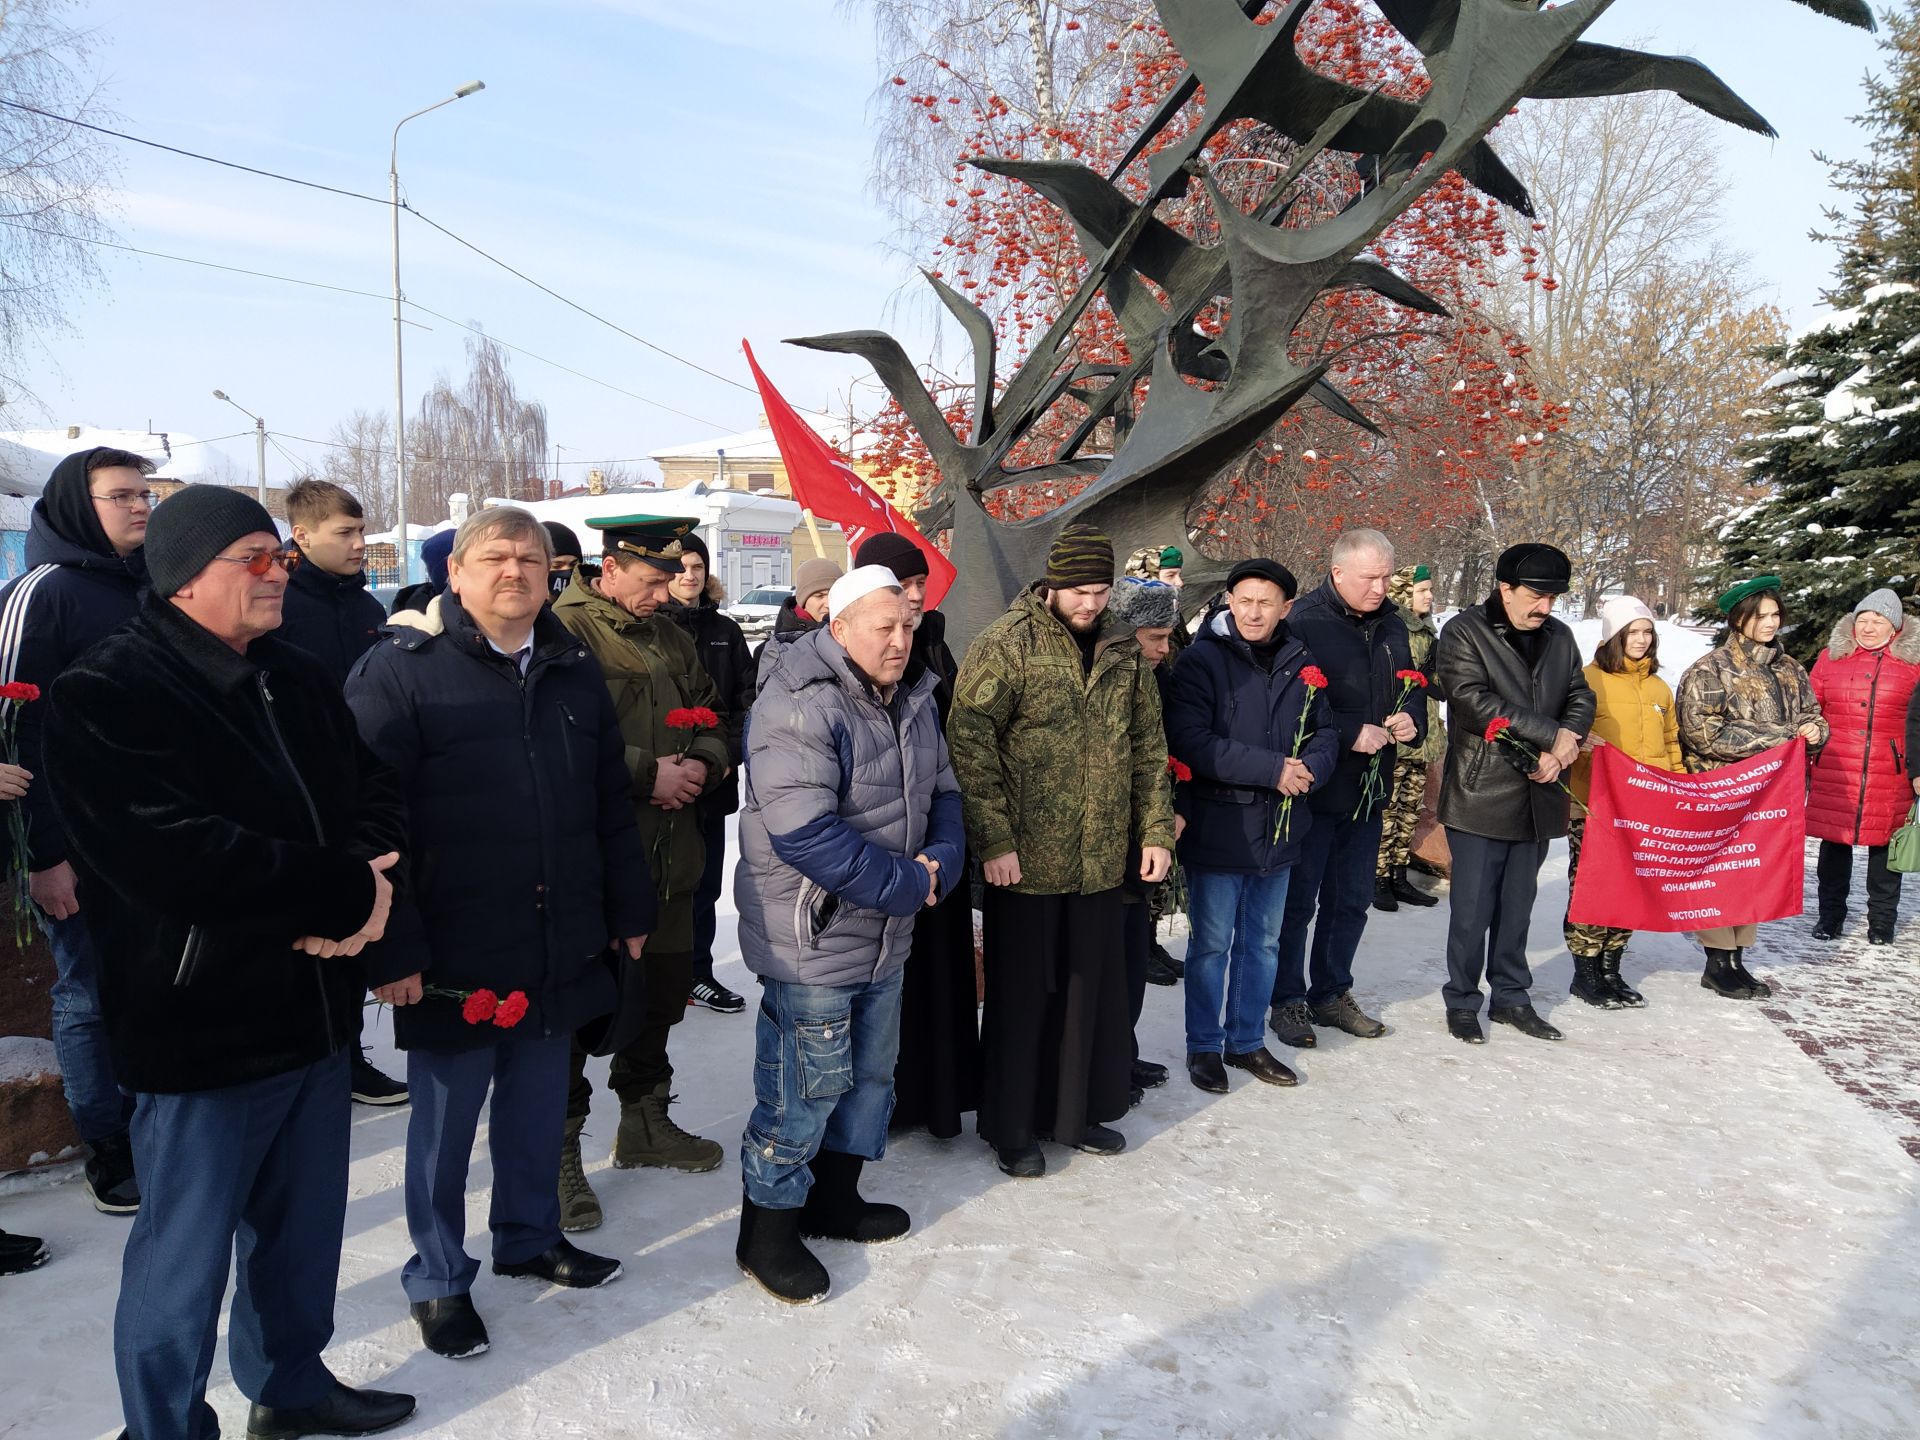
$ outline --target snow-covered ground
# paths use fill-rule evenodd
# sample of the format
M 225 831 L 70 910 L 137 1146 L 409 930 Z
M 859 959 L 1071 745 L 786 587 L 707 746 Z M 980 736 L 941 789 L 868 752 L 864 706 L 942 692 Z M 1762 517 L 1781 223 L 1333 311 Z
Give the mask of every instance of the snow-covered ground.
M 417 1392 L 420 1414 L 397 1434 L 435 1437 L 1050 1436 L 1231 1437 L 1763 1437 L 1767 1440 L 1909 1440 L 1920 1431 L 1920 1172 L 1900 1137 L 1920 1151 L 1920 944 L 1870 952 L 1855 941 L 1804 962 L 1805 920 L 1771 926 L 1753 960 L 1782 990 L 1768 1008 L 1715 999 L 1697 986 L 1697 951 L 1680 937 L 1640 937 L 1626 965 L 1651 999 L 1648 1010 L 1600 1013 L 1566 1000 L 1564 849 L 1555 847 L 1534 922 L 1536 998 L 1569 1038 L 1549 1046 L 1500 1028 L 1482 1049 L 1446 1037 L 1438 993 L 1445 908 L 1373 917 L 1359 965 L 1360 993 L 1393 1027 L 1377 1042 L 1336 1038 L 1298 1056 L 1303 1085 L 1279 1092 L 1238 1076 L 1231 1096 L 1206 1097 L 1180 1074 L 1180 991 L 1151 989 L 1141 1041 L 1177 1074 L 1124 1122 L 1128 1153 L 1106 1160 L 1049 1147 L 1050 1176 L 1036 1183 L 1005 1180 L 978 1139 L 900 1138 L 867 1189 L 914 1212 L 911 1237 L 876 1249 L 822 1243 L 836 1289 L 824 1306 L 795 1311 L 773 1301 L 734 1269 L 738 1161 L 702 1177 L 607 1169 L 614 1114 L 603 1093 L 587 1142 L 609 1223 L 583 1240 L 626 1261 L 626 1278 L 601 1292 L 575 1293 L 482 1274 L 475 1291 L 495 1348 L 473 1362 L 449 1363 L 421 1351 L 400 1290 L 403 1112 L 356 1110 L 347 1241 L 332 1363 L 342 1378 Z M 67 1440 L 119 1432 L 109 1334 L 125 1223 L 95 1214 L 75 1184 L 0 1195 L 0 1226 L 47 1236 L 57 1258 L 39 1272 L 0 1281 L 0 1437 Z M 750 1097 L 752 1017 L 694 1011 L 674 1036 L 682 1119 L 734 1146 Z M 219 1357 L 211 1397 L 229 1437 L 244 1434 L 245 1409 Z M 484 1139 L 476 1156 L 469 1224 L 482 1235 L 489 1177 Z M 721 976 L 747 990 L 737 956 Z

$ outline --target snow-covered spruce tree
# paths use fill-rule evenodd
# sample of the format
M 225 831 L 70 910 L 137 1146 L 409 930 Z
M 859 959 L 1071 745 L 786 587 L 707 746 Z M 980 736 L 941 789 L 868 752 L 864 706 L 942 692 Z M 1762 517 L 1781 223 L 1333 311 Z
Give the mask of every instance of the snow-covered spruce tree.
M 1828 211 L 1844 232 L 1824 237 L 1840 245 L 1835 286 L 1825 297 L 1835 309 L 1789 344 L 1767 354 L 1781 367 L 1766 389 L 1767 434 L 1751 447 L 1750 481 L 1765 491 L 1763 498 L 1733 519 L 1721 533 L 1721 561 L 1710 578 L 1703 614 L 1714 614 L 1711 598 L 1742 577 L 1777 572 L 1794 625 L 1786 641 L 1795 654 L 1809 662 L 1826 642 L 1834 623 L 1871 589 L 1891 585 L 1917 615 L 1920 584 L 1920 0 L 1908 0 L 1887 18 L 1881 42 L 1887 73 L 1866 80 L 1867 110 L 1855 119 L 1870 136 L 1866 159 L 1829 163 L 1838 188 L 1851 197 L 1851 211 Z

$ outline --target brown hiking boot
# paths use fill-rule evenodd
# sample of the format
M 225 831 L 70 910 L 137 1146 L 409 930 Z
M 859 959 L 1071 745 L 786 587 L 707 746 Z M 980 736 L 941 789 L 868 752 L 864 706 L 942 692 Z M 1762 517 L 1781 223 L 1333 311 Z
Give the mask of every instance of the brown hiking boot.
M 1351 993 L 1343 992 L 1332 1001 L 1312 1006 L 1311 1017 L 1315 1025 L 1338 1029 L 1360 1038 L 1377 1038 L 1387 1033 L 1384 1024 L 1361 1010 Z
M 611 1161 L 616 1168 L 669 1168 L 690 1173 L 708 1172 L 721 1165 L 724 1153 L 720 1143 L 690 1134 L 669 1118 L 670 1086 L 664 1082 L 632 1104 L 624 1103 Z
M 586 1231 L 599 1227 L 603 1220 L 602 1208 L 585 1175 L 580 1148 L 580 1139 L 584 1118 L 570 1118 L 566 1121 L 558 1184 L 558 1192 L 561 1216 L 561 1229 L 566 1232 Z

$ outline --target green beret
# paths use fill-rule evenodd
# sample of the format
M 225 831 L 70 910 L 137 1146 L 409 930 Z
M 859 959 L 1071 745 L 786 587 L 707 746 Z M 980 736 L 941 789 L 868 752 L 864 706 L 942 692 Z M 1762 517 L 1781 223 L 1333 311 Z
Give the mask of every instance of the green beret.
M 1432 581 L 1432 573 L 1429 565 L 1421 564 L 1413 568 L 1412 582 L 1416 584 Z
M 1780 577 L 1772 575 L 1762 575 L 1750 578 L 1732 587 L 1718 598 L 1717 605 L 1722 614 L 1730 614 L 1739 603 L 1750 596 L 1767 591 L 1778 592 L 1781 588 Z
M 1160 568 L 1181 568 L 1183 564 L 1183 554 L 1179 548 L 1170 545 L 1160 551 L 1159 562 Z

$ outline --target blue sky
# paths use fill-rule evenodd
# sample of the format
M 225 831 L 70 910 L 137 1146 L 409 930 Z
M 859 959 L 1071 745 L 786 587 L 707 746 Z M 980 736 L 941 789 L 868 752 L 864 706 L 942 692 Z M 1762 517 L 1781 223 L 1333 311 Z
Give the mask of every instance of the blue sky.
M 896 324 L 911 350 L 924 343 L 915 308 L 895 304 L 912 271 L 887 248 L 887 220 L 869 197 L 869 104 L 879 75 L 866 11 L 818 0 L 700 5 L 661 0 L 486 0 L 245 6 L 187 2 L 87 5 L 119 129 L 384 198 L 392 123 L 477 77 L 488 89 L 406 126 L 399 166 L 407 198 L 424 213 L 624 326 L 715 371 L 746 381 L 737 340 L 749 336 L 773 378 L 798 405 L 843 408 L 849 382 L 870 383 L 862 365 L 776 345 L 786 335 Z M 351 410 L 391 407 L 392 329 L 388 303 L 111 253 L 103 261 L 110 284 L 77 306 L 73 334 L 53 337 L 30 374 L 47 413 L 11 422 L 89 423 L 223 436 L 249 423 L 210 394 L 221 387 L 284 436 L 322 437 Z M 1733 181 L 1726 232 L 1797 321 L 1812 316 L 1831 258 L 1804 238 L 1830 194 L 1811 150 L 1855 154 L 1859 77 L 1876 59 L 1871 39 L 1782 0 L 1619 0 L 1592 38 L 1700 55 L 1780 129 L 1777 142 L 1722 128 L 1719 159 Z M 638 402 L 519 355 L 512 362 L 523 392 L 545 401 L 567 474 L 756 423 L 757 399 L 601 328 L 411 221 L 402 221 L 403 280 L 411 300 L 684 414 Z M 384 294 L 391 283 L 387 210 L 125 145 L 115 224 L 128 244 Z M 437 372 L 462 373 L 464 330 L 433 319 L 407 333 L 408 410 Z M 251 437 L 219 447 L 250 474 Z M 322 448 L 287 439 L 292 454 L 317 462 Z M 270 450 L 270 475 L 293 469 Z

